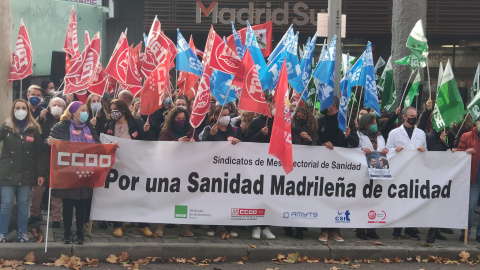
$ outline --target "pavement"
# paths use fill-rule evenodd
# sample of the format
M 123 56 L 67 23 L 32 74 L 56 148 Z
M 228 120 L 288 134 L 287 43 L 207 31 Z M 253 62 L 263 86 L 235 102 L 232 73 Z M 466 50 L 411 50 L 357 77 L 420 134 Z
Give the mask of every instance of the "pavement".
M 203 226 L 193 230 L 195 237 L 181 237 L 179 224 L 172 228 L 165 228 L 163 238 L 145 238 L 138 230 L 137 226 L 124 226 L 124 235 L 121 239 L 113 237 L 113 226 L 109 225 L 107 229 L 100 229 L 96 221 L 90 236 L 86 235 L 86 241 L 84 245 L 70 244 L 66 245 L 61 242 L 63 231 L 63 226 L 58 229 L 50 228 L 45 238 L 48 240 L 48 251 L 45 253 L 45 243 L 0 243 L 0 258 L 22 260 L 26 254 L 33 251 L 37 260 L 45 262 L 53 258 L 59 258 L 61 254 L 83 258 L 87 257 L 104 260 L 111 254 L 119 255 L 123 251 L 128 252 L 132 258 L 143 258 L 149 256 L 160 257 L 167 260 L 172 257 L 181 258 L 188 258 L 195 257 L 199 259 L 226 256 L 228 261 L 239 261 L 246 256 L 249 261 L 270 261 L 278 255 L 298 252 L 301 255 L 323 259 L 338 259 L 342 258 L 359 259 L 399 258 L 404 259 L 409 257 L 434 255 L 452 259 L 456 259 L 461 251 L 468 251 L 475 257 L 480 254 L 480 242 L 476 241 L 473 232 L 467 245 L 459 241 L 460 230 L 454 230 L 454 234 L 442 234 L 448 237 L 446 241 L 437 240 L 432 244 L 425 244 L 428 228 L 419 228 L 421 240 L 412 240 L 404 235 L 402 239 L 396 240 L 392 239 L 391 235 L 393 228 L 377 229 L 380 240 L 362 240 L 357 238 L 353 229 L 342 229 L 341 233 L 345 240 L 342 244 L 331 240 L 326 244 L 317 241 L 320 232 L 320 228 L 309 228 L 304 234 L 305 238 L 301 240 L 284 236 L 283 227 L 271 227 L 272 232 L 276 235 L 276 240 L 257 240 L 251 239 L 251 228 L 238 228 L 239 238 L 222 239 L 223 226 L 219 226 L 216 236 L 212 237 L 206 235 L 209 226 Z M 46 214 L 43 221 L 29 225 L 29 229 L 35 228 L 39 231 L 46 233 Z M 15 231 L 8 235 L 12 241 L 15 237 Z M 382 243 L 373 243 L 377 241 Z

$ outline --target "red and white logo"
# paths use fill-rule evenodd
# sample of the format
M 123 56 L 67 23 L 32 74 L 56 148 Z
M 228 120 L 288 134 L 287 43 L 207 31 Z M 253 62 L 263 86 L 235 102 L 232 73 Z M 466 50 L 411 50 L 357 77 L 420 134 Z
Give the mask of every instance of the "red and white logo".
M 10 73 L 8 81 L 11 82 L 15 80 L 20 80 L 32 74 L 32 64 L 33 54 L 31 45 L 27 31 L 25 26 L 22 21 L 21 23 L 18 36 L 14 54 L 12 64 L 10 68 Z
M 369 217 L 368 223 L 386 224 L 386 218 L 387 216 L 385 211 L 383 210 L 378 211 L 378 212 L 374 210 L 370 210 L 368 213 L 368 219 Z
M 231 211 L 231 216 L 265 216 L 266 209 L 257 209 L 239 208 L 232 208 Z

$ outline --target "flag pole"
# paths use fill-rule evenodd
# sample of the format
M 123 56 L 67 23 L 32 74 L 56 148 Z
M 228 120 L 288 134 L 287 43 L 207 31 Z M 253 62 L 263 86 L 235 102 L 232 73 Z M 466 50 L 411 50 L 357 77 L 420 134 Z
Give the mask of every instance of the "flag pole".
M 23 80 L 24 79 L 20 79 L 20 94 L 19 98 L 21 99 L 22 98 L 23 90 L 22 84 Z
M 402 98 L 400 100 L 400 108 L 402 105 L 402 103 L 404 103 L 403 99 L 405 95 L 407 89 L 411 79 L 413 75 L 417 70 L 416 69 L 412 69 L 412 72 L 408 80 L 402 95 Z
M 429 99 L 431 99 L 431 89 L 430 76 L 429 69 L 428 60 L 425 56 L 426 63 L 427 73 L 428 78 L 429 94 Z
M 461 126 L 460 126 L 458 131 L 456 135 L 455 134 L 455 138 L 456 140 L 458 136 L 461 130 L 461 129 L 463 126 L 465 122 L 467 117 L 468 117 L 468 114 L 467 114 L 462 123 Z
M 361 94 L 359 98 L 358 105 L 357 115 L 356 117 L 358 120 L 360 109 L 360 107 L 362 99 L 364 88 L 363 86 L 361 89 Z
M 48 244 L 49 226 L 50 217 L 51 201 L 51 187 L 49 187 L 48 201 L 47 216 L 46 232 L 45 235 L 45 253 L 47 252 L 48 248 Z
M 220 119 L 221 113 L 223 110 L 225 106 L 225 104 L 228 98 L 229 94 L 229 93 L 231 90 L 233 85 L 231 84 L 228 91 L 227 90 L 227 95 L 225 97 L 222 107 L 220 111 L 217 119 L 217 124 L 219 120 Z

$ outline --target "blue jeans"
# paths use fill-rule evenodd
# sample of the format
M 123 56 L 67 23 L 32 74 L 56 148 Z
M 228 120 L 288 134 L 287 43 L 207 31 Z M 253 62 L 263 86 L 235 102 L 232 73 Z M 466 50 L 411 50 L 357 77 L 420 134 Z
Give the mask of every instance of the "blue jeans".
M 8 227 L 13 206 L 15 195 L 16 199 L 18 208 L 18 236 L 21 237 L 21 235 L 27 233 L 27 227 L 29 211 L 29 204 L 30 198 L 31 186 L 27 185 L 23 185 L 19 186 L 0 186 L 1 197 L 0 218 L 0 234 L 7 235 L 8 233 Z
M 468 233 L 470 236 L 473 220 L 474 211 L 477 207 L 477 206 L 480 194 L 480 183 L 470 184 L 470 195 L 469 206 L 468 227 Z M 480 221 L 477 225 L 476 236 L 480 238 Z

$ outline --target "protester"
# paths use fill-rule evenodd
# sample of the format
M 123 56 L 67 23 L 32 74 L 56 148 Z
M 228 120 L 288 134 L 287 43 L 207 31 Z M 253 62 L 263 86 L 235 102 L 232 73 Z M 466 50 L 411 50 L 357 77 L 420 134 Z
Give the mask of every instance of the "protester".
M 357 133 L 359 138 L 358 148 L 362 150 L 368 156 L 374 151 L 382 152 L 380 153 L 385 156 L 388 152 L 386 145 L 385 140 L 381 133 L 378 131 L 376 119 L 375 115 L 371 113 L 367 113 L 362 115 L 359 119 L 358 124 L 358 129 Z M 366 241 L 369 237 L 373 239 L 380 239 L 376 232 L 375 228 L 356 228 L 356 237 Z M 374 168 L 383 168 L 384 164 L 379 164 L 377 165 L 375 157 L 371 157 L 371 161 L 370 165 Z
M 246 111 L 242 111 L 238 117 L 236 117 L 237 120 L 233 125 L 241 129 L 243 139 L 244 138 L 245 138 L 249 127 L 255 116 L 255 113 L 253 112 Z
M 189 121 L 190 117 L 187 109 L 182 106 L 176 106 L 168 114 L 160 135 L 159 141 L 171 141 L 192 142 L 199 141 L 197 134 L 193 134 L 194 130 L 191 126 Z M 192 237 L 195 235 L 191 230 L 191 225 L 181 225 L 181 235 L 188 237 Z M 158 237 L 162 237 L 165 224 L 156 224 L 155 235 Z
M 55 87 L 54 83 L 50 80 L 44 80 L 41 82 L 41 86 L 43 93 L 44 98 L 42 104 L 43 102 L 42 107 L 48 107 L 50 101 L 56 94 Z
M 149 123 L 144 124 L 140 119 L 134 118 L 126 102 L 119 99 L 115 99 L 110 102 L 109 108 L 110 112 L 110 119 L 105 126 L 104 131 L 105 134 L 125 139 L 140 140 L 153 140 L 152 133 L 149 131 L 150 127 Z M 139 230 L 145 237 L 156 237 L 151 231 L 148 223 L 138 223 Z M 119 238 L 123 236 L 122 226 L 123 228 L 123 222 L 113 222 L 114 228 L 114 236 Z
M 190 106 L 189 102 L 187 97 L 183 95 L 179 96 L 178 95 L 175 101 L 175 107 L 182 107 L 187 110 L 189 110 Z
M 140 98 L 136 98 L 136 100 L 135 98 L 132 104 L 133 104 L 133 109 L 132 113 L 135 118 L 141 119 L 142 117 L 142 116 L 140 112 L 140 108 L 141 102 Z
M 118 99 L 123 100 L 127 105 L 129 109 L 132 113 L 133 115 L 133 107 L 132 105 L 134 97 L 133 97 L 132 93 L 128 90 L 122 90 L 118 95 Z
M 342 147 L 346 148 L 351 147 L 356 148 L 359 143 L 359 139 L 356 130 L 354 121 L 350 123 L 346 128 L 345 134 L 339 127 L 338 118 L 338 110 L 340 102 L 338 97 L 334 96 L 334 101 L 331 106 L 322 111 L 322 115 L 318 120 L 318 135 L 319 145 L 325 146 L 332 151 L 336 147 Z M 325 243 L 330 238 L 338 242 L 344 242 L 343 238 L 340 234 L 340 229 L 328 228 L 322 228 L 318 240 Z
M 462 135 L 458 145 L 458 149 L 453 149 L 452 152 L 459 151 L 464 151 L 472 156 L 471 160 L 470 193 L 469 205 L 468 224 L 468 235 L 470 235 L 472 227 L 475 210 L 478 204 L 480 193 L 480 174 L 478 173 L 479 169 L 480 157 L 480 116 L 476 120 L 476 126 L 471 129 L 471 131 L 467 132 Z M 478 222 L 476 230 L 476 241 L 480 242 L 480 222 Z M 463 229 L 459 240 L 463 242 L 465 237 Z
M 415 108 L 411 106 L 407 107 L 403 108 L 402 113 L 403 124 L 399 127 L 391 131 L 388 138 L 386 147 L 391 151 L 399 152 L 404 149 L 409 150 L 417 150 L 424 153 L 427 149 L 426 137 L 424 131 L 420 129 L 415 127 L 415 125 L 417 122 L 417 112 Z M 405 233 L 413 239 L 419 240 L 420 238 L 414 228 L 405 228 Z M 401 239 L 401 234 L 402 228 L 394 228 L 392 235 L 393 239 Z
M 61 116 L 66 108 L 66 104 L 64 100 L 56 96 L 55 98 L 51 99 L 49 105 L 49 111 L 44 118 L 39 119 L 38 124 L 40 125 L 42 132 L 42 143 L 47 140 L 54 125 L 59 122 Z M 32 200 L 30 210 L 30 214 L 29 223 L 31 223 L 42 220 L 41 210 L 42 198 L 46 188 L 45 186 L 34 186 L 32 189 Z M 61 210 L 62 206 L 62 199 L 52 196 L 51 201 L 52 227 L 56 228 L 60 228 L 60 222 L 62 218 Z M 47 146 L 44 150 L 46 155 L 45 164 L 47 172 L 46 174 L 47 186 L 49 182 L 50 158 L 50 148 Z
M 87 109 L 89 117 L 88 121 L 92 124 L 98 134 L 102 133 L 105 127 L 105 125 L 109 119 L 106 107 L 102 97 L 95 94 L 91 94 L 88 98 L 86 104 Z
M 27 94 L 28 103 L 30 111 L 34 119 L 36 119 L 42 115 L 43 118 L 46 114 L 47 110 L 40 106 L 43 101 L 43 92 L 40 86 L 35 85 L 31 85 L 28 89 Z
M 5 243 L 12 209 L 15 199 L 18 207 L 18 228 L 17 232 L 18 242 L 30 242 L 27 233 L 28 214 L 30 197 L 30 191 L 34 185 L 42 186 L 45 182 L 46 168 L 44 161 L 44 151 L 42 151 L 42 144 L 41 129 L 37 122 L 35 121 L 29 108 L 29 104 L 24 99 L 19 99 L 14 102 L 10 111 L 10 116 L 0 128 L 0 140 L 4 142 L 0 159 L 0 192 L 1 196 L 0 215 L 0 243 Z

